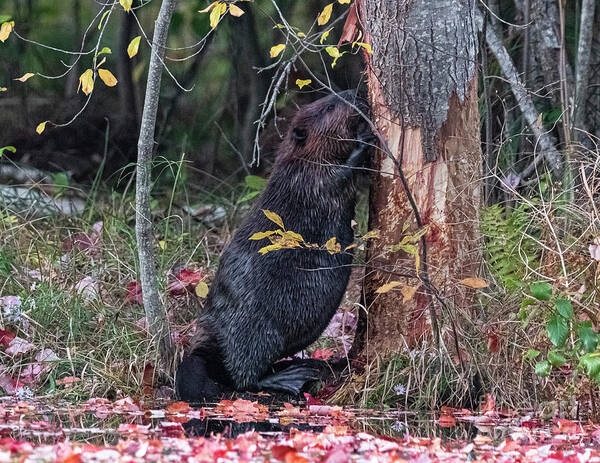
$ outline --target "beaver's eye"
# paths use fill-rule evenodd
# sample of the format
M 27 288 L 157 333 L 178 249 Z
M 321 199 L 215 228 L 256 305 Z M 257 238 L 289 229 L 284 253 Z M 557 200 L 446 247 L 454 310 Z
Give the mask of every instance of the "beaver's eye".
M 327 112 L 331 112 L 334 111 L 335 107 L 335 105 L 333 104 L 331 104 L 327 106 L 326 110 Z
M 299 142 L 306 140 L 307 136 L 307 133 L 305 129 L 299 128 L 297 127 L 293 129 L 292 133 L 295 140 Z

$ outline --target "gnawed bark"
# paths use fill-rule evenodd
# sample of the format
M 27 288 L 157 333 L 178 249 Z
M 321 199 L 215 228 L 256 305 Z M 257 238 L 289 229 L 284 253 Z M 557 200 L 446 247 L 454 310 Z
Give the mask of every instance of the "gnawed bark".
M 474 3 L 468 0 L 431 2 L 427 1 L 362 0 L 360 11 L 361 21 L 374 52 L 368 58 L 369 90 L 375 124 L 387 143 L 387 149 L 400 164 L 426 232 L 428 278 L 448 305 L 471 306 L 473 293 L 456 282 L 476 275 L 480 263 L 478 223 L 481 189 L 481 154 L 477 97 L 476 53 L 477 37 L 474 19 Z M 417 277 L 414 257 L 400 252 L 389 252 L 388 247 L 402 240 L 404 224 L 409 224 L 408 232 L 417 232 L 415 215 L 393 161 L 380 151 L 374 160 L 370 208 L 370 229 L 380 229 L 380 239 L 372 241 L 368 251 L 368 266 L 365 287 L 368 316 L 360 324 L 367 329 L 362 334 L 366 354 L 396 352 L 406 346 L 413 346 L 426 337 L 431 321 L 427 314 L 434 299 Z M 376 290 L 385 283 L 398 280 L 409 286 L 420 286 L 415 296 L 405 302 L 399 290 L 377 295 Z M 423 278 L 423 266 L 419 272 Z

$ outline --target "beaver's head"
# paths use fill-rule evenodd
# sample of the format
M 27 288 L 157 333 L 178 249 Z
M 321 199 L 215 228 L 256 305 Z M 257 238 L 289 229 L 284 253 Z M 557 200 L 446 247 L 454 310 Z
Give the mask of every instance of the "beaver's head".
M 285 151 L 293 156 L 320 163 L 340 163 L 346 160 L 357 142 L 358 138 L 368 132 L 368 127 L 363 118 L 351 105 L 355 106 L 364 114 L 369 110 L 366 101 L 356 96 L 355 91 L 346 91 L 322 98 L 314 102 L 301 107 L 294 117 L 287 134 L 285 142 L 286 147 Z

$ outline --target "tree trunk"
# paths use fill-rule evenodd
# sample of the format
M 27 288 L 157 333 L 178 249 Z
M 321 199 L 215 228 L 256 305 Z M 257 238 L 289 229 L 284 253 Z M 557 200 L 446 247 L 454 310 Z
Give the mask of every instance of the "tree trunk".
M 428 279 L 448 306 L 470 307 L 473 301 L 473 291 L 457 283 L 460 279 L 476 276 L 481 259 L 478 223 L 480 202 L 482 153 L 480 144 L 476 65 L 477 37 L 474 0 L 363 0 L 359 10 L 366 37 L 372 46 L 373 54 L 367 56 L 367 75 L 374 122 L 388 146 L 375 156 L 371 192 L 369 230 L 380 230 L 380 239 L 370 241 L 365 289 L 368 316 L 363 313 L 357 342 L 365 341 L 363 352 L 391 353 L 414 346 L 429 337 L 432 313 L 440 317 L 440 306 L 424 283 Z M 427 229 L 425 236 L 426 254 L 420 241 L 421 265 L 417 275 L 414 256 L 400 252 L 390 252 L 389 247 L 401 241 L 404 235 L 418 231 L 419 223 Z M 403 286 L 379 295 L 376 290 L 390 281 L 400 281 Z M 406 189 L 393 161 L 385 155 L 386 149 L 401 165 L 406 184 Z M 420 287 L 414 296 L 404 298 L 399 288 Z M 413 212 L 417 207 L 419 220 Z
M 136 172 L 136 233 L 144 307 L 153 341 L 158 344 L 163 366 L 167 371 L 171 371 L 172 367 L 173 347 L 170 334 L 166 309 L 160 298 L 158 288 L 157 273 L 150 201 L 151 179 L 151 166 L 154 144 L 154 137 L 164 57 L 169 25 L 178 0 L 163 0 L 155 25 L 142 118 L 138 143 L 138 156 Z
M 580 30 L 579 34 L 576 66 L 574 122 L 573 125 L 575 129 L 586 130 L 585 116 L 586 112 L 586 105 L 588 90 L 590 59 L 592 47 L 593 27 L 595 7 L 595 0 L 583 0 L 581 8 Z M 575 134 L 577 140 L 583 141 L 586 137 L 581 131 Z

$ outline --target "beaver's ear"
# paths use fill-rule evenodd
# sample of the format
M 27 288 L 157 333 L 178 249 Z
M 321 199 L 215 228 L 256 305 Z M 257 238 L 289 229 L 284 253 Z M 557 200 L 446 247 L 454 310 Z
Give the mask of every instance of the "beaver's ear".
M 293 138 L 298 142 L 302 142 L 306 140 L 307 136 L 307 132 L 305 129 L 301 128 L 295 127 L 292 131 Z

